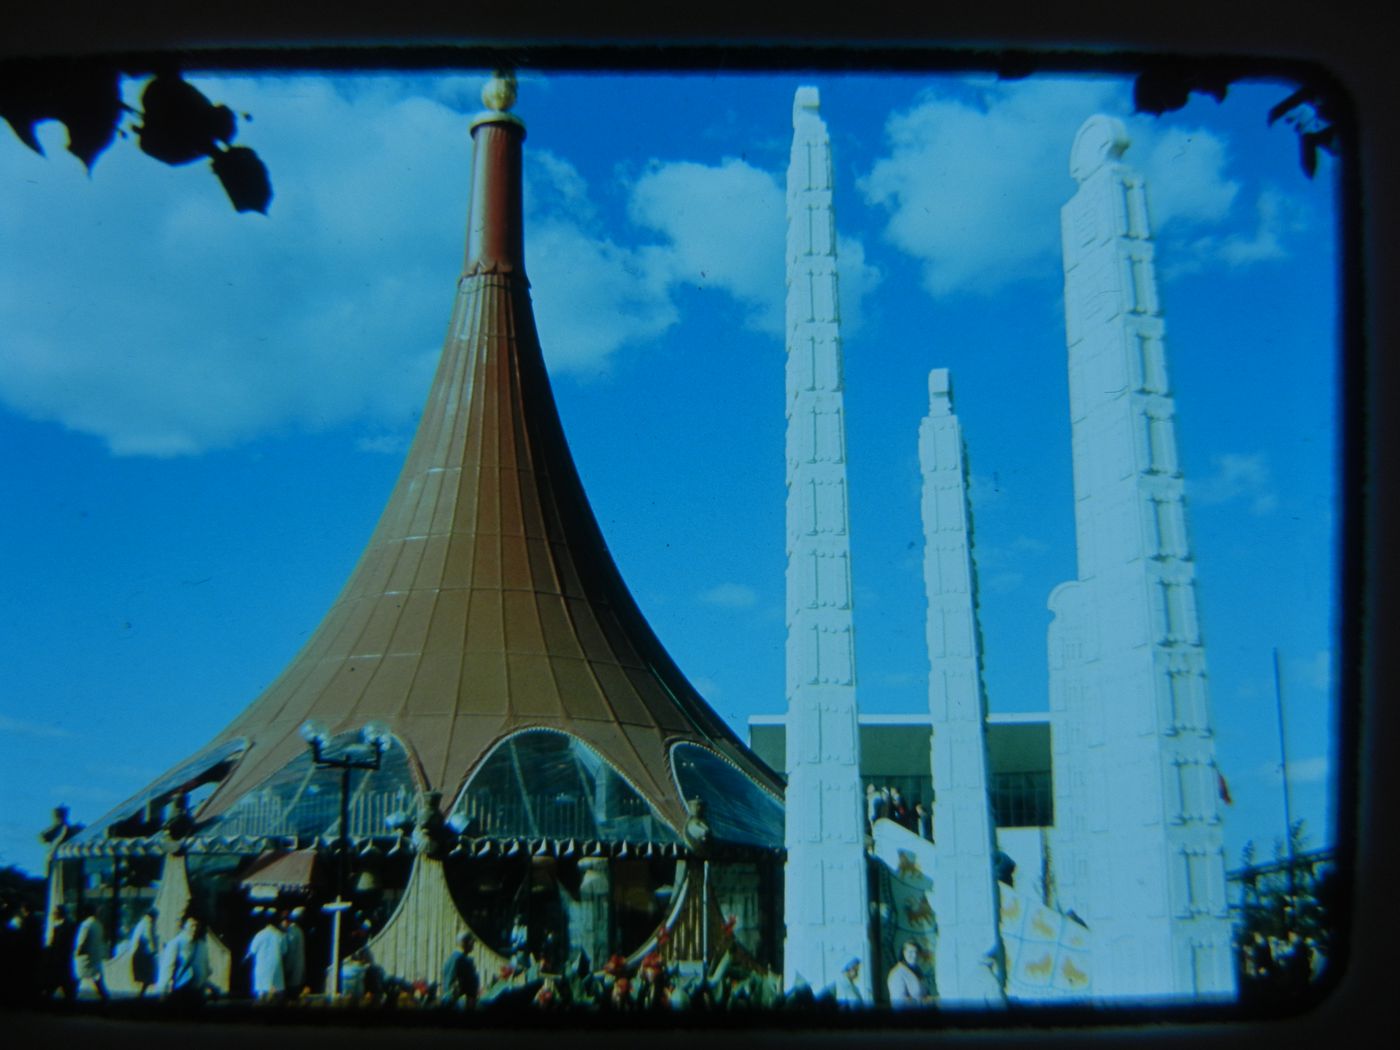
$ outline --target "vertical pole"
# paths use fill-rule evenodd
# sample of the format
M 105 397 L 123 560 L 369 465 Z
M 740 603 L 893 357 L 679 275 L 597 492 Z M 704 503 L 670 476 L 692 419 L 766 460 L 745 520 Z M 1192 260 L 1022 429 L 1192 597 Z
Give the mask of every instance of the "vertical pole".
M 1287 865 L 1287 880 L 1290 908 L 1293 906 L 1296 891 L 1295 878 L 1295 862 L 1292 835 L 1291 800 L 1288 776 L 1288 757 L 1286 743 L 1284 709 L 1278 651 L 1276 646 L 1272 651 L 1275 694 L 1279 736 L 1285 822 L 1285 854 Z
M 333 918 L 331 956 L 331 971 L 329 977 L 328 992 L 329 998 L 333 1000 L 338 997 L 340 990 L 340 952 L 341 916 L 348 903 L 338 896 L 336 900 L 329 905 L 323 907 L 323 911 L 331 911 Z
M 702 964 L 705 972 L 709 973 L 709 865 L 708 860 L 701 860 L 702 879 L 701 894 L 701 912 Z
M 349 903 L 346 899 L 349 845 L 348 820 L 348 805 L 351 769 L 348 763 L 342 767 L 340 791 L 340 850 L 338 869 L 337 909 L 334 915 L 332 955 L 332 996 L 338 996 L 340 989 L 341 951 L 341 927 L 342 913 Z
M 108 926 L 108 945 L 115 945 L 120 935 L 121 910 L 120 905 L 121 877 L 121 859 L 114 854 L 112 858 L 112 905 L 109 913 L 110 919 Z
M 351 769 L 347 763 L 342 769 L 340 792 L 340 852 L 338 872 L 338 896 L 344 898 L 347 888 L 349 844 L 350 844 L 348 825 L 349 809 L 348 805 Z
M 331 994 L 333 998 L 338 997 L 340 989 L 340 957 L 341 909 L 336 909 L 333 919 Z

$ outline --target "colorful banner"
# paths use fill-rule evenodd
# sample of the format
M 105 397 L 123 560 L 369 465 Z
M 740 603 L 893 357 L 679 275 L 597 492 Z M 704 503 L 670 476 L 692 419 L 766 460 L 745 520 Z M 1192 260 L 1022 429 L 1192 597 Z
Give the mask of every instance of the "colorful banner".
M 910 939 L 920 946 L 921 968 L 931 975 L 936 938 L 936 924 L 932 904 L 932 893 L 935 856 L 933 844 L 888 819 L 879 819 L 873 826 L 875 856 L 890 870 L 890 913 L 885 921 L 894 927 L 893 937 L 885 936 L 881 939 L 890 943 L 896 956 L 900 945 Z
M 1084 996 L 1091 992 L 1091 979 L 1089 931 L 1077 921 L 1031 898 L 1024 897 L 1004 884 L 999 887 L 1001 895 L 1001 932 L 1005 953 L 1008 997 L 1035 1001 Z
M 1089 930 L 1076 920 L 1004 884 L 999 884 L 1001 906 L 1000 929 L 1006 964 L 1005 994 L 1012 1000 L 1041 1001 L 1083 997 L 1092 993 Z M 933 880 L 937 865 L 935 845 L 887 819 L 876 820 L 873 829 L 875 855 L 889 871 L 891 906 L 881 941 L 897 945 L 911 939 L 921 946 L 921 962 L 926 973 L 932 973 L 937 927 L 932 901 Z

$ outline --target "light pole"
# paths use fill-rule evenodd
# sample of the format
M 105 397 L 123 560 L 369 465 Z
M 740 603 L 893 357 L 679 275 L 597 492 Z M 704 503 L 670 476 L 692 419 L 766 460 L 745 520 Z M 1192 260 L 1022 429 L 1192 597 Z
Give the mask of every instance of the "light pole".
M 376 771 L 381 767 L 382 757 L 390 738 L 386 728 L 376 723 L 366 724 L 361 731 L 359 744 L 347 745 L 337 757 L 325 754 L 332 739 L 323 725 L 309 720 L 302 725 L 301 734 L 310 747 L 315 768 L 340 769 L 340 824 L 337 896 L 333 902 L 323 906 L 323 910 L 332 914 L 333 920 L 331 956 L 330 994 L 333 999 L 340 992 L 340 940 L 342 915 L 351 905 L 345 898 L 348 875 L 348 862 L 350 843 L 348 826 L 350 777 L 353 770 Z

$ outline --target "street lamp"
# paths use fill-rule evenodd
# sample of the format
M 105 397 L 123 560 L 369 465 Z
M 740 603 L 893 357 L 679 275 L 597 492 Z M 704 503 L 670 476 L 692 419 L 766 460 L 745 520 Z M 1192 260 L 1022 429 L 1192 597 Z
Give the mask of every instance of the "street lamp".
M 371 772 L 380 769 L 384 752 L 391 740 L 387 728 L 377 723 L 368 723 L 361 730 L 360 743 L 348 745 L 336 757 L 325 754 L 331 743 L 330 734 L 320 722 L 309 720 L 301 726 L 301 734 L 310 748 L 315 768 L 340 769 L 340 823 L 337 898 L 322 908 L 333 915 L 330 987 L 331 997 L 338 996 L 340 989 L 340 933 L 342 913 L 351 906 L 345 895 L 348 879 L 349 839 L 349 793 L 351 772 L 356 769 Z

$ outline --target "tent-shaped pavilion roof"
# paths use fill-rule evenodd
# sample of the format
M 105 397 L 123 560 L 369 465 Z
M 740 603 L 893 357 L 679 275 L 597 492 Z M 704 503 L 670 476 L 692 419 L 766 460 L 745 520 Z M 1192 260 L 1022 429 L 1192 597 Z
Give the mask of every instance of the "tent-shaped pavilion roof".
M 758 793 L 770 809 L 782 795 L 781 779 L 746 748 L 689 684 L 657 639 L 623 583 L 590 508 L 561 428 L 537 336 L 524 266 L 521 182 L 523 127 L 496 80 L 496 108 L 476 118 L 466 258 L 439 367 L 404 468 L 364 553 L 318 629 L 277 679 L 182 769 L 199 771 L 218 761 L 221 779 L 195 815 L 199 823 L 218 817 L 307 751 L 299 729 L 313 719 L 337 735 L 377 721 L 404 747 L 417 788 L 441 791 L 447 808 L 497 745 L 526 729 L 560 730 L 595 750 L 678 833 L 687 820 L 684 792 L 672 765 L 678 743 L 719 772 L 708 783 Z

